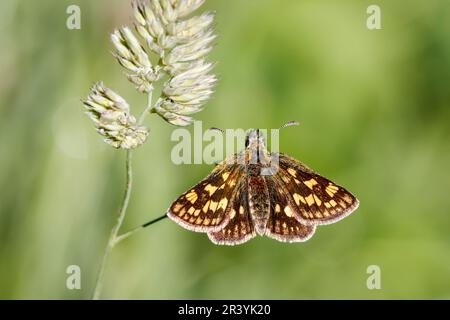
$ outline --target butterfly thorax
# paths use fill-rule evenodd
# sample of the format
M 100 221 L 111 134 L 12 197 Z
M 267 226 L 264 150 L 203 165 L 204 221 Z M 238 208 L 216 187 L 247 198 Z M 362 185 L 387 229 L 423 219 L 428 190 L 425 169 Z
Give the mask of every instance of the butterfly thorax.
M 265 144 L 265 139 L 264 135 L 257 128 L 256 130 L 252 130 L 247 134 L 246 138 L 245 147 L 246 147 L 245 152 L 245 164 L 253 164 L 258 165 L 261 167 L 268 166 L 270 163 L 270 154 L 267 150 Z M 260 174 L 259 170 L 255 170 L 254 174 Z

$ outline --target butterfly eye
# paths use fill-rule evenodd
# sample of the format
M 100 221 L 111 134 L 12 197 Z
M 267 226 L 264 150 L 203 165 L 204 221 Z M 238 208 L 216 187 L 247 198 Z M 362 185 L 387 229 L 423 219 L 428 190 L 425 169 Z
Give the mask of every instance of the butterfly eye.
M 247 132 L 245 141 L 245 145 L 246 149 L 252 142 L 258 141 L 259 131 L 258 129 L 251 129 Z

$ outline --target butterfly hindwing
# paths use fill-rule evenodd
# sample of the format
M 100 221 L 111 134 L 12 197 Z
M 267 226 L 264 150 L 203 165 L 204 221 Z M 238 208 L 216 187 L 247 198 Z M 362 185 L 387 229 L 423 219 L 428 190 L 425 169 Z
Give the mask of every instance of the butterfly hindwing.
M 277 178 L 272 176 L 267 176 L 265 178 L 269 192 L 270 198 L 270 212 L 267 224 L 266 235 L 269 237 L 282 242 L 303 242 L 309 239 L 314 233 L 315 229 L 315 225 L 306 225 L 299 222 L 295 217 L 295 211 L 299 209 L 288 201 L 289 195 Z
M 221 229 L 228 223 L 229 215 L 227 215 L 237 182 L 240 177 L 240 169 L 238 166 L 228 165 L 224 162 L 216 167 L 213 172 L 197 185 L 190 189 L 182 195 L 172 204 L 167 213 L 168 217 L 190 231 L 203 232 L 217 231 Z
M 230 220 L 229 221 L 224 228 L 216 232 L 209 232 L 208 237 L 213 243 L 221 245 L 236 245 L 241 244 L 255 237 L 256 235 L 255 229 L 250 215 L 248 201 L 247 183 L 244 179 L 236 189 L 235 197 L 233 198 L 229 213 Z
M 295 213 L 298 220 L 306 224 L 328 224 L 333 223 L 347 216 L 357 208 L 359 203 L 355 196 L 342 187 L 323 177 L 317 174 L 307 167 L 296 160 L 284 154 L 279 154 L 279 169 L 276 174 L 283 183 L 289 195 L 290 202 L 298 208 Z

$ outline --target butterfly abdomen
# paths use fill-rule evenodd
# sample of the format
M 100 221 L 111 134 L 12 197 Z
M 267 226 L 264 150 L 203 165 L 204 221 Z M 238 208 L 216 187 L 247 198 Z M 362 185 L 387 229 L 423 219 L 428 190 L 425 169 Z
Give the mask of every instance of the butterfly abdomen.
M 250 215 L 254 224 L 256 232 L 260 235 L 264 235 L 266 231 L 267 223 L 269 217 L 270 211 L 270 203 L 268 190 L 267 186 L 265 182 L 264 176 L 258 175 L 248 175 L 248 187 L 249 207 Z

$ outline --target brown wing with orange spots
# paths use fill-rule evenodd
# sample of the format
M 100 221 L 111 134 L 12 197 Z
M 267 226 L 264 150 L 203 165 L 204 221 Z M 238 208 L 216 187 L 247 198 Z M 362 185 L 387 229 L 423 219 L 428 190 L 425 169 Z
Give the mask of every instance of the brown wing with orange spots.
M 215 168 L 211 174 L 198 184 L 180 196 L 170 207 L 167 212 L 168 217 L 183 227 L 189 230 L 199 232 L 207 232 L 218 231 L 224 227 L 229 221 L 229 215 L 227 214 L 236 186 L 241 178 L 240 167 L 236 165 L 229 165 L 224 161 Z
M 248 193 L 246 181 L 242 180 L 240 187 L 236 189 L 236 193 L 229 212 L 230 220 L 223 229 L 217 232 L 212 232 L 208 233 L 209 239 L 214 243 L 220 245 L 236 245 L 244 243 L 256 236 L 256 234 L 250 214 L 248 203 Z
M 267 176 L 265 177 L 269 193 L 270 201 L 270 212 L 265 235 L 276 240 L 283 242 L 303 242 L 308 240 L 314 233 L 315 229 L 315 225 L 305 225 L 299 222 L 294 216 L 294 212 L 299 210 L 297 206 L 292 205 L 289 201 L 290 196 L 276 176 Z
M 289 194 L 289 199 L 292 206 L 296 205 L 299 209 L 294 211 L 294 215 L 300 222 L 311 225 L 334 223 L 342 219 L 354 211 L 359 205 L 357 198 L 344 188 L 317 174 L 307 167 L 296 160 L 284 154 L 280 154 L 279 159 L 279 169 L 276 174 L 280 180 L 284 185 L 285 189 Z

